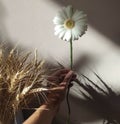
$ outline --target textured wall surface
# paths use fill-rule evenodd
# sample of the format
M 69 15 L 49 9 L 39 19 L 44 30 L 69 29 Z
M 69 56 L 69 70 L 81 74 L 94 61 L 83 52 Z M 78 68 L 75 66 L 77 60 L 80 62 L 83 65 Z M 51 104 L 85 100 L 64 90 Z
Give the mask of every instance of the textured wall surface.
M 0 0 L 0 39 L 4 41 L 6 40 L 10 42 L 16 44 L 18 43 L 24 47 L 24 48 L 33 50 L 33 49 L 37 48 L 39 53 L 45 59 L 50 62 L 54 64 L 58 61 L 62 64 L 67 67 L 69 66 L 69 43 L 61 40 L 54 36 L 54 26 L 52 21 L 58 10 L 63 6 L 71 4 L 76 8 L 84 10 L 88 15 L 88 19 L 89 27 L 87 33 L 77 41 L 74 42 L 74 67 L 77 72 L 84 71 L 87 76 L 93 78 L 91 73 L 87 68 L 88 66 L 100 75 L 114 90 L 119 91 L 120 87 L 120 54 L 120 15 L 118 14 L 120 10 L 120 4 L 119 0 L 91 0 L 93 1 L 85 0 Z M 80 97 L 78 87 L 74 86 L 71 93 L 71 108 L 72 113 L 71 118 L 73 124 L 101 124 L 103 120 L 99 118 L 96 113 L 93 113 L 89 108 L 85 106 L 81 99 L 77 99 Z M 64 120 L 66 117 L 67 108 L 66 107 L 66 103 L 64 102 L 61 107 L 58 119 L 62 124 L 64 124 Z

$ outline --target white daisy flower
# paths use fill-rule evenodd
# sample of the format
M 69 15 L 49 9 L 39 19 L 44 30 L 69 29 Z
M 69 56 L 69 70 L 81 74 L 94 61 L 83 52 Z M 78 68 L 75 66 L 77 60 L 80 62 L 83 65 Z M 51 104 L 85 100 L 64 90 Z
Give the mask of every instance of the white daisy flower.
M 61 11 L 58 12 L 57 16 L 53 19 L 53 23 L 56 25 L 55 28 L 55 35 L 58 35 L 60 39 L 67 41 L 73 40 L 72 41 L 80 39 L 78 38 L 83 35 L 87 29 L 87 17 L 86 13 L 85 15 L 83 11 L 75 10 L 71 7 L 73 6 L 66 6 L 68 7 L 64 7 Z

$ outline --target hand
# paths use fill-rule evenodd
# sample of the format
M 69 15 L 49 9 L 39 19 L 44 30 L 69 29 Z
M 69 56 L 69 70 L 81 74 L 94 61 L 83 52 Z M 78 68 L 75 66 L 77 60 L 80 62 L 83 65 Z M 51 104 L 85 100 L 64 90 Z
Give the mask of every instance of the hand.
M 54 83 L 58 85 L 57 86 L 52 88 L 50 88 L 48 95 L 48 100 L 45 104 L 51 108 L 53 107 L 56 108 L 54 107 L 59 107 L 60 103 L 64 100 L 66 92 L 66 90 L 70 82 L 76 78 L 76 76 L 73 71 L 66 69 L 62 69 L 56 72 L 48 78 L 49 81 Z
M 48 96 L 48 102 L 47 102 L 38 108 L 24 123 L 25 124 L 39 124 L 37 123 L 44 124 L 51 124 L 54 117 L 55 116 L 60 104 L 63 100 L 65 96 L 66 90 L 70 82 L 76 78 L 76 76 L 73 71 L 65 69 L 61 69 L 63 70 L 60 70 L 56 72 L 48 78 L 49 81 L 53 83 L 57 83 L 55 84 L 58 86 L 50 88 L 49 92 L 47 98 Z

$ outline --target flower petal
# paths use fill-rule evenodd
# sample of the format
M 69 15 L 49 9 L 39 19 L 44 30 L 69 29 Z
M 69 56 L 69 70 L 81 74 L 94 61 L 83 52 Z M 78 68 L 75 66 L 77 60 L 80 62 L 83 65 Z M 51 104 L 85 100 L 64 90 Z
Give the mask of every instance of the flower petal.
M 55 27 L 55 31 L 59 30 L 60 28 L 64 28 L 64 26 L 62 25 L 56 25 Z
M 66 9 L 66 14 L 68 18 L 68 19 L 72 17 L 73 11 L 73 9 L 71 5 L 70 5 L 67 7 L 66 7 L 65 11 Z
M 65 34 L 66 30 L 64 30 L 59 34 L 59 38 L 62 39 L 63 39 L 63 38 Z
M 67 41 L 70 41 L 71 37 L 73 41 L 74 40 L 78 40 L 80 36 L 82 36 L 84 34 L 87 29 L 87 18 L 83 11 L 76 10 L 71 7 L 73 6 L 69 6 L 67 7 L 62 9 L 62 11 L 59 11 L 58 15 L 55 17 L 53 21 L 56 26 L 55 27 L 55 35 L 58 35 L 59 37 L 60 38 Z M 69 21 L 70 21 L 70 20 L 74 22 L 74 25 L 70 26 L 71 27 L 67 26 L 66 28 L 65 24 Z
M 61 28 L 55 31 L 55 35 L 59 35 L 60 33 L 64 31 L 64 28 Z
M 70 41 L 71 37 L 71 30 L 67 30 L 63 38 L 63 40 Z
M 56 24 L 63 24 L 64 23 L 64 19 L 62 18 L 60 18 L 56 16 L 53 20 L 53 23 Z
M 72 29 L 72 33 L 74 36 L 75 40 L 79 38 L 79 36 L 81 33 L 78 27 L 74 27 L 76 28 Z
M 81 20 L 79 19 L 86 18 L 87 15 L 83 13 L 85 12 L 76 10 L 72 18 L 74 21 Z
M 57 16 L 64 19 L 64 20 L 67 19 L 66 13 L 65 12 L 65 8 L 63 8 L 63 10 L 58 12 L 58 15 Z

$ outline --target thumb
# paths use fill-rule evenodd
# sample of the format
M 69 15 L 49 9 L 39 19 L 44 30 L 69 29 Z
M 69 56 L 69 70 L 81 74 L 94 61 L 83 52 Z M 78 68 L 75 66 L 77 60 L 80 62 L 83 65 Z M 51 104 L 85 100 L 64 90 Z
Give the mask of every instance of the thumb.
M 71 81 L 74 74 L 73 71 L 69 71 L 66 75 L 63 81 L 64 82 L 68 83 L 66 84 L 68 85 L 70 81 Z

